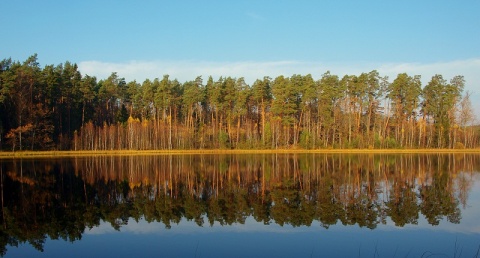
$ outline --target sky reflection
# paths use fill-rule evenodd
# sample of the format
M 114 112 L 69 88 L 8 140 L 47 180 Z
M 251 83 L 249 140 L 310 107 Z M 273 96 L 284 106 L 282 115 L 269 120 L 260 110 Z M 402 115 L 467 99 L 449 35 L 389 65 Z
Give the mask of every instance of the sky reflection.
M 162 223 L 149 223 L 143 220 L 138 223 L 131 221 L 119 231 L 115 231 L 108 223 L 103 223 L 98 227 L 86 231 L 81 241 L 70 243 L 63 241 L 46 241 L 45 246 L 46 253 L 41 253 L 23 245 L 22 250 L 14 248 L 8 252 L 7 257 L 14 257 L 19 254 L 40 257 L 63 257 L 66 251 L 74 257 L 394 257 L 419 257 L 426 254 L 437 254 L 432 257 L 452 257 L 455 252 L 467 257 L 473 257 L 479 244 L 480 234 L 453 232 L 443 227 L 446 223 L 442 223 L 438 226 L 427 225 L 418 227 L 408 226 L 401 228 L 389 225 L 382 225 L 373 230 L 352 226 L 335 225 L 327 229 L 315 225 L 309 226 L 294 227 L 287 225 L 283 227 L 275 224 L 264 225 L 249 218 L 244 225 L 221 226 L 217 225 L 200 227 L 192 222 L 182 220 L 178 225 L 172 225 L 171 229 L 166 229 Z M 31 249 L 31 253 L 25 251 Z

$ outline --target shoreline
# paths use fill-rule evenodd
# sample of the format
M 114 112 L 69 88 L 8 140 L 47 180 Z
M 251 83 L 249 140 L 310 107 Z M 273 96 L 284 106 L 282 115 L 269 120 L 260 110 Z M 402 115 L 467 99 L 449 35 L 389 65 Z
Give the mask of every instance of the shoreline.
M 278 149 L 272 150 L 268 149 L 252 150 L 233 150 L 215 149 L 193 150 L 114 150 L 80 151 L 34 151 L 0 152 L 0 159 L 19 158 L 34 158 L 73 157 L 109 156 L 130 156 L 153 155 L 190 155 L 213 154 L 427 154 L 442 153 L 446 154 L 450 153 L 467 154 L 480 154 L 480 149 L 475 149 L 317 149 L 313 150 L 297 149 Z

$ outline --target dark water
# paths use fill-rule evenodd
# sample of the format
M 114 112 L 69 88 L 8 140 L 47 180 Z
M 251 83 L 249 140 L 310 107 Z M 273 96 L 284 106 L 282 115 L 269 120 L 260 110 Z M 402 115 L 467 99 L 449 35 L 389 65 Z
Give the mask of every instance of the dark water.
M 270 155 L 200 155 L 107 157 L 48 159 L 0 160 L 1 199 L 0 252 L 7 257 L 462 257 L 480 257 L 480 155 L 460 154 L 421 155 L 417 154 L 379 155 L 274 154 Z

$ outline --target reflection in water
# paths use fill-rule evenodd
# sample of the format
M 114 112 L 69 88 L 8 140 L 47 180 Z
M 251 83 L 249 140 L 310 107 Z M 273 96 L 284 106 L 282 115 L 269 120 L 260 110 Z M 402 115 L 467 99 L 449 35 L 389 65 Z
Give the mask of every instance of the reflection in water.
M 409 224 L 417 224 L 421 213 L 431 225 L 437 225 L 445 219 L 451 223 L 461 223 L 460 205 L 465 207 L 474 172 L 480 171 L 480 155 L 456 154 L 422 155 L 416 154 L 388 155 L 267 154 L 263 155 L 184 155 L 105 157 L 46 160 L 5 160 L 0 163 L 1 202 L 2 206 L 0 238 L 1 253 L 5 254 L 7 245 L 15 246 L 26 241 L 41 251 L 46 237 L 71 241 L 80 240 L 86 228 L 98 226 L 101 221 L 107 221 L 117 230 L 130 219 L 163 222 L 168 229 L 172 223 L 179 223 L 183 217 L 200 225 L 244 223 L 249 216 L 264 224 L 275 223 L 280 225 L 309 226 L 316 221 L 325 228 L 338 223 L 374 229 L 377 225 L 391 222 L 399 227 Z

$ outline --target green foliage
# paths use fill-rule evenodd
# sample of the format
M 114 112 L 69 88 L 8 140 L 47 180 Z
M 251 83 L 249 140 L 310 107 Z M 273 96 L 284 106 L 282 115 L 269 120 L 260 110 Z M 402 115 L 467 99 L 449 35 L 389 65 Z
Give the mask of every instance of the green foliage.
M 450 140 L 450 130 L 452 125 L 455 120 L 455 110 L 456 104 L 460 101 L 465 82 L 462 76 L 456 76 L 448 83 L 443 79 L 442 75 L 435 75 L 423 90 L 423 96 L 424 100 L 423 105 L 423 113 L 432 118 L 436 129 L 435 139 L 438 147 L 442 147 L 449 146 Z
M 300 135 L 300 143 L 299 141 L 300 147 L 301 147 L 305 149 L 311 149 L 313 145 L 312 138 L 313 138 L 311 134 L 307 131 L 302 131 Z
M 388 92 L 387 96 L 392 100 L 392 108 L 395 114 L 395 118 L 401 121 L 415 115 L 415 112 L 420 102 L 421 87 L 420 76 L 409 77 L 406 73 L 403 73 L 398 75 L 396 79 L 390 85 L 387 90 Z
M 272 147 L 273 141 L 273 136 L 272 131 L 271 124 L 268 120 L 268 122 L 266 122 L 265 127 L 264 144 L 263 148 L 268 149 L 270 149 Z
M 127 110 L 125 106 L 125 105 L 122 104 L 121 108 L 117 111 L 116 120 L 118 123 L 125 124 L 127 121 L 129 117 L 128 111 Z
M 297 76 L 293 78 L 293 82 L 288 78 L 282 76 L 278 76 L 274 81 L 272 85 L 272 92 L 275 97 L 273 100 L 271 110 L 274 115 L 281 117 L 283 125 L 292 125 L 295 121 L 295 114 L 299 111 L 300 99 L 300 90 L 297 84 L 302 79 Z
M 374 146 L 372 146 L 376 149 L 378 149 L 382 148 L 383 144 L 383 140 L 384 140 L 382 136 L 381 136 L 377 133 L 375 133 L 374 138 Z
M 390 137 L 387 137 L 385 140 L 385 144 L 384 142 L 385 148 L 392 149 L 400 148 L 399 144 L 397 142 L 394 138 Z
M 225 131 L 224 133 L 223 131 L 219 133 L 218 136 L 219 147 L 222 149 L 226 149 L 230 148 L 229 140 L 229 136 Z
M 348 148 L 349 149 L 355 149 L 362 148 L 361 143 L 361 138 L 359 137 L 354 137 L 350 143 L 349 141 Z
M 181 83 L 165 74 L 162 78 L 147 79 L 140 83 L 135 81 L 127 82 L 115 72 L 102 80 L 80 73 L 77 65 L 69 62 L 63 64 L 40 67 L 36 53 L 23 62 L 5 59 L 0 62 L 0 121 L 0 149 L 33 150 L 60 148 L 65 149 L 73 148 L 71 143 L 76 132 L 75 146 L 82 150 L 121 149 L 264 148 L 379 148 L 420 147 L 455 148 L 454 142 L 460 142 L 469 148 L 478 146 L 480 142 L 477 130 L 466 130 L 474 121 L 468 96 L 461 98 L 465 82 L 463 76 L 455 76 L 448 82 L 440 75 L 435 75 L 423 89 L 419 77 L 401 73 L 390 83 L 376 71 L 354 75 L 346 75 L 341 79 L 327 71 L 317 82 L 311 75 L 278 76 L 274 79 L 266 77 L 254 81 L 253 85 L 248 85 L 244 78 L 221 77 L 215 80 L 210 76 L 204 86 L 202 77 Z M 20 130 L 29 125 L 30 131 Z

